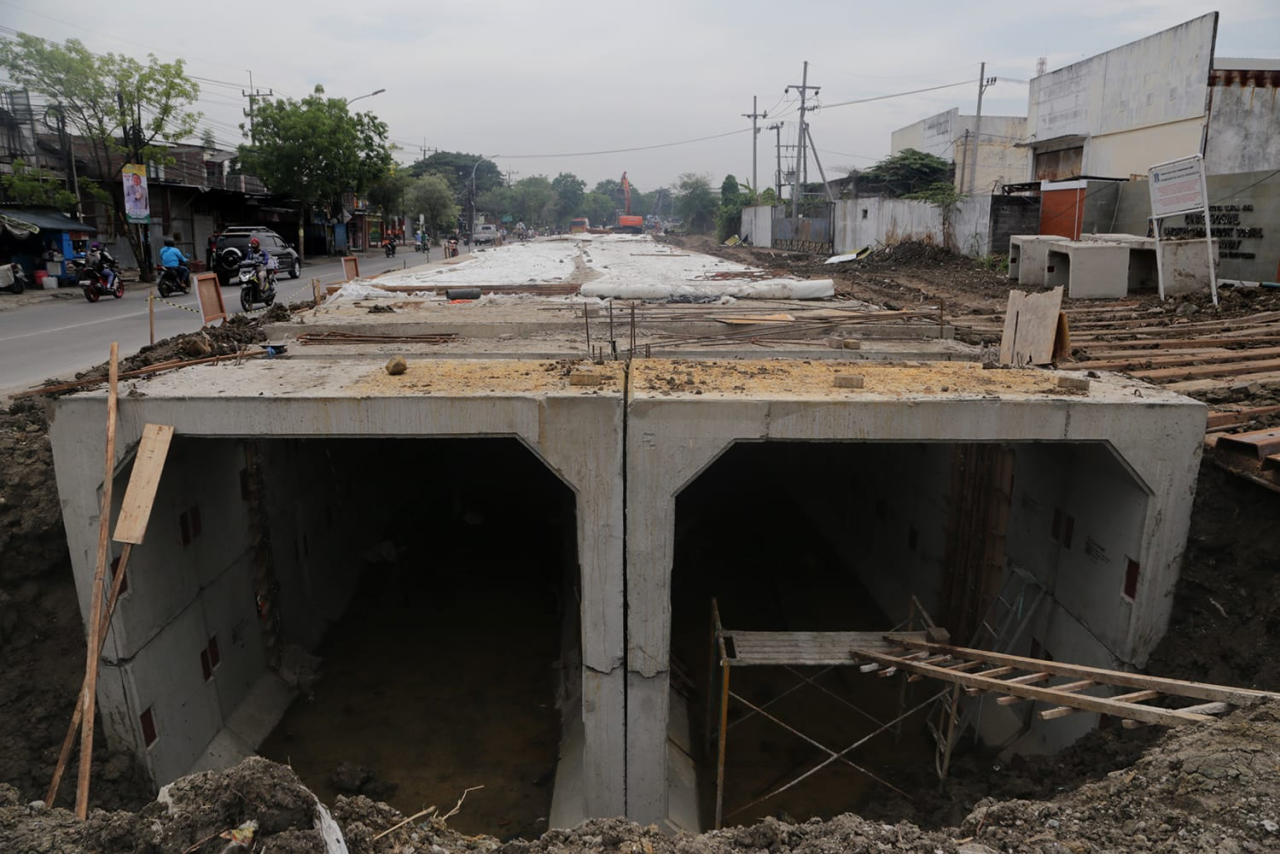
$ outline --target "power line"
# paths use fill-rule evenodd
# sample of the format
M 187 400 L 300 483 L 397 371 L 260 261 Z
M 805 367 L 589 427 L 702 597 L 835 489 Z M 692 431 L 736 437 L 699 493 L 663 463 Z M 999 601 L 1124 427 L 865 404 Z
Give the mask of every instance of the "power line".
M 962 86 L 973 84 L 976 80 L 966 80 L 959 82 L 895 93 L 822 105 L 821 109 L 830 109 L 838 107 L 861 104 L 891 99 Z M 817 106 L 811 109 L 819 109 Z
M 672 147 L 728 137 L 740 134 L 751 132 L 751 128 L 743 128 L 738 130 L 697 138 L 665 143 L 643 146 L 606 150 L 548 154 L 494 155 L 488 159 L 522 159 L 593 156 L 641 151 Z

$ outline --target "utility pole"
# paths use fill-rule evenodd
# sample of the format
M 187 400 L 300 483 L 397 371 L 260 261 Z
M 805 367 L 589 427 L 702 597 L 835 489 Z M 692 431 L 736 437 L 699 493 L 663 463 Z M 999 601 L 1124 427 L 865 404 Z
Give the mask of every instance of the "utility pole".
M 806 129 L 807 125 L 805 120 L 807 91 L 811 89 L 817 93 L 821 87 L 807 85 L 807 78 L 808 60 L 803 63 L 802 83 L 798 85 L 789 85 L 784 92 L 789 92 L 792 88 L 800 92 L 798 158 L 793 183 L 793 195 L 792 204 L 794 217 L 799 218 L 799 209 L 801 178 L 801 172 L 807 173 L 807 164 L 805 142 Z
M 781 140 L 780 133 L 783 126 L 782 121 L 768 126 L 768 130 L 775 130 L 776 134 L 776 159 L 775 184 L 775 191 L 779 204 L 782 200 L 781 193 L 782 174 L 781 165 Z
M 511 188 L 513 181 L 512 183 L 512 178 L 520 173 L 514 170 L 508 169 L 505 174 L 506 180 L 506 186 Z
M 758 195 L 757 172 L 757 157 L 758 149 L 757 138 L 760 131 L 757 125 L 757 119 L 763 118 L 767 118 L 767 111 L 761 114 L 757 110 L 757 96 L 753 96 L 753 103 L 752 112 L 748 114 L 741 114 L 743 117 L 752 119 L 752 180 L 751 187 L 752 193 Z
M 829 202 L 834 202 L 835 198 L 831 190 L 819 158 L 817 148 L 812 138 L 811 130 L 806 126 L 806 134 L 809 144 L 812 149 L 817 167 L 822 180 L 825 193 Z
M 255 143 L 254 134 L 254 124 L 255 102 L 258 98 L 273 96 L 273 91 L 269 89 L 264 93 L 260 90 L 254 88 L 252 76 L 252 72 L 248 71 L 249 77 L 250 87 L 247 92 L 242 89 L 242 96 L 248 98 L 249 102 L 249 107 L 247 111 L 242 111 L 249 121 L 249 134 L 251 145 Z
M 978 159 L 977 154 L 981 144 L 981 131 L 982 103 L 985 90 L 996 82 L 996 77 L 987 78 L 985 74 L 985 61 L 980 64 L 980 73 L 974 133 L 974 155 L 970 158 L 973 162 L 970 170 L 969 193 L 974 194 L 976 187 Z

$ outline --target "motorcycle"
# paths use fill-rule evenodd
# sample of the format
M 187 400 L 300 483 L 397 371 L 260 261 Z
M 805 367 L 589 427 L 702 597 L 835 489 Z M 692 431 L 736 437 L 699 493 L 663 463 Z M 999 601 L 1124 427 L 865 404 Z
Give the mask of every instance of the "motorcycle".
M 269 270 L 263 270 L 266 280 L 265 285 L 261 282 L 262 277 L 259 273 L 259 265 L 252 260 L 247 260 L 240 263 L 238 271 L 238 279 L 241 289 L 240 302 L 243 310 L 247 312 L 252 310 L 255 304 L 262 303 L 268 306 L 272 305 L 276 299 L 275 281 L 273 271 Z
M 426 240 L 416 240 L 414 244 L 414 252 L 427 252 L 429 255 L 429 245 Z
M 114 264 L 108 263 L 101 272 L 94 268 L 89 266 L 82 260 L 77 259 L 73 262 L 77 268 L 77 278 L 88 302 L 98 302 L 101 296 L 110 295 L 117 299 L 122 298 L 124 294 L 123 281 L 118 269 Z M 111 276 L 107 277 L 107 271 L 111 272 Z
M 448 257 L 456 257 L 459 253 L 458 246 L 458 242 L 456 238 L 450 238 L 446 245 L 446 253 Z
M 161 297 L 167 297 L 175 293 L 190 294 L 190 284 L 184 284 L 179 277 L 176 269 L 157 265 L 156 269 L 157 277 L 157 289 Z
M 396 252 L 396 247 L 394 241 L 387 241 L 383 244 L 384 248 L 385 256 L 389 258 L 394 257 Z
M 26 275 L 22 267 L 16 263 L 10 263 L 9 267 L 11 278 L 10 284 L 0 287 L 0 290 L 5 290 L 15 294 L 22 294 L 27 286 L 27 282 Z

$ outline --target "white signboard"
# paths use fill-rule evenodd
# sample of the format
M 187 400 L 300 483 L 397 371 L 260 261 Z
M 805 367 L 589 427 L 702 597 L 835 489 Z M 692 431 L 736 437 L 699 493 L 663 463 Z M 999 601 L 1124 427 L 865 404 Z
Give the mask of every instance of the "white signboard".
M 1198 155 L 1150 167 L 1149 172 L 1149 190 L 1153 217 L 1159 218 L 1203 210 L 1207 204 L 1204 194 L 1203 160 Z
M 1157 277 L 1159 293 L 1162 302 L 1165 297 L 1163 259 L 1163 252 L 1160 245 L 1162 218 L 1201 211 L 1204 218 L 1210 289 L 1214 307 L 1218 305 L 1216 274 L 1213 252 L 1211 221 L 1203 159 L 1201 155 L 1196 155 L 1155 165 L 1149 168 L 1149 190 L 1152 214 L 1151 218 L 1156 245 Z

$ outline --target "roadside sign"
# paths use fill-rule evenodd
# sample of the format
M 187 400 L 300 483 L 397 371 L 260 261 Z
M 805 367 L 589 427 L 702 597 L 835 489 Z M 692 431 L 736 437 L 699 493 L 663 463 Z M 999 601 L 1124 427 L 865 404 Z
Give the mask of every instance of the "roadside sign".
M 203 326 L 218 320 L 225 321 L 227 317 L 223 301 L 221 288 L 217 273 L 203 273 L 194 275 L 195 285 L 203 319 Z
M 1161 246 L 1161 220 L 1166 217 L 1203 211 L 1211 295 L 1214 306 L 1218 305 L 1215 262 L 1213 251 L 1211 221 L 1203 158 L 1200 154 L 1152 165 L 1148 171 L 1152 229 L 1155 238 L 1159 296 L 1163 302 L 1165 295 L 1163 262 Z
M 125 164 L 122 168 L 122 175 L 124 194 L 126 219 L 129 223 L 138 224 L 145 224 L 150 222 L 149 195 L 147 184 L 146 164 Z
M 1203 160 L 1198 155 L 1149 167 L 1149 190 L 1153 217 L 1164 217 L 1202 210 L 1205 206 Z

